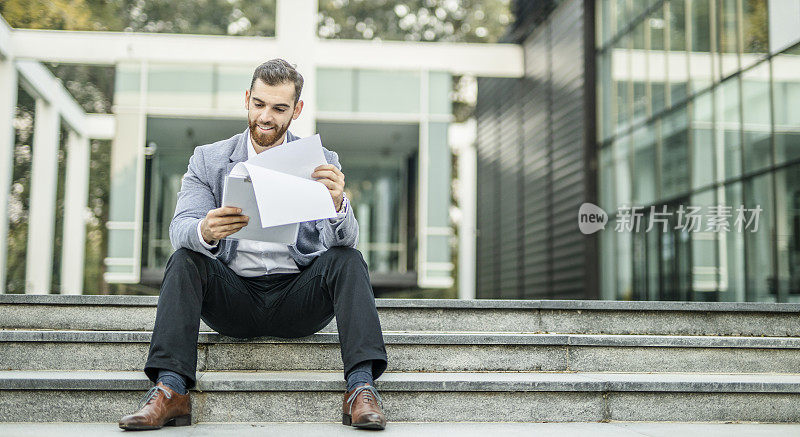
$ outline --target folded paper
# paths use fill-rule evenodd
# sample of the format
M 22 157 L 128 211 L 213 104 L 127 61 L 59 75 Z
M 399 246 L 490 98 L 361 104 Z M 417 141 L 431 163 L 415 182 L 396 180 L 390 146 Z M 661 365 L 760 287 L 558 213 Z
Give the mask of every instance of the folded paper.
M 251 217 L 249 225 L 229 237 L 236 239 L 250 239 L 277 242 L 292 243 L 296 240 L 297 223 L 336 217 L 336 211 L 328 188 L 311 177 L 311 173 L 320 165 L 327 164 L 324 155 L 319 134 L 269 149 L 244 162 L 236 164 L 226 179 L 222 205 L 242 208 L 243 214 Z

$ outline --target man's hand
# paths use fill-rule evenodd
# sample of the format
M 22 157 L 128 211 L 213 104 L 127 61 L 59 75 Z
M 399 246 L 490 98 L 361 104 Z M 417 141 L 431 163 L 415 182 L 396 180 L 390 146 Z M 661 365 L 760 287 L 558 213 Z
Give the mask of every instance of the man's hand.
M 233 207 L 222 207 L 216 209 L 210 210 L 202 221 L 200 226 L 203 238 L 207 244 L 211 244 L 236 232 L 248 224 L 249 217 L 241 215 L 242 209 Z
M 335 165 L 329 164 L 316 167 L 314 172 L 310 175 L 322 183 L 328 188 L 332 198 L 337 212 L 341 209 L 343 198 L 343 191 L 345 183 L 345 176 Z

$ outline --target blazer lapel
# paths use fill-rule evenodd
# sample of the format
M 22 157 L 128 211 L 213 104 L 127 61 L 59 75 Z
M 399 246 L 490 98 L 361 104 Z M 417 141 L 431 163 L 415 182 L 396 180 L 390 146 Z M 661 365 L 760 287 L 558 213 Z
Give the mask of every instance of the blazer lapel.
M 226 174 L 230 174 L 231 170 L 237 163 L 242 162 L 246 160 L 248 155 L 247 152 L 247 146 L 248 131 L 246 130 L 240 137 L 235 146 L 233 151 L 229 157 L 230 161 L 227 165 L 226 170 Z

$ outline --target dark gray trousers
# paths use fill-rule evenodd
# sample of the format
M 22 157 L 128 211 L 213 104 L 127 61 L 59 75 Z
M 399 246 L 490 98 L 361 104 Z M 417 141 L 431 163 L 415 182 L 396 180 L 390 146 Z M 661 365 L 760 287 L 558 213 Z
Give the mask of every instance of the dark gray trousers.
M 321 330 L 336 316 L 345 375 L 360 362 L 372 359 L 374 380 L 378 378 L 387 368 L 387 356 L 366 264 L 360 252 L 352 248 L 335 247 L 326 251 L 299 273 L 266 275 L 252 278 L 240 277 L 222 262 L 185 248 L 178 249 L 168 261 L 159 297 L 156 318 L 145 371 L 152 382 L 157 379 L 159 369 L 171 370 L 186 377 L 189 389 L 194 387 L 197 362 L 197 345 L 200 320 L 221 334 L 238 338 L 269 336 L 288 338 L 308 336 Z

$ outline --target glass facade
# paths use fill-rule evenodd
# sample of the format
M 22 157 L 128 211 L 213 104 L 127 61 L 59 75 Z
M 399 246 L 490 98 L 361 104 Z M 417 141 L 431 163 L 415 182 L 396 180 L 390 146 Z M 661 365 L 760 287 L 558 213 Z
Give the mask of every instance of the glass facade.
M 609 213 L 609 223 L 600 238 L 601 297 L 605 299 L 800 302 L 800 104 L 800 3 L 762 0 L 598 0 L 596 4 L 597 139 L 599 205 Z M 625 223 L 638 221 L 639 230 L 626 228 Z
M 452 87 L 451 74 L 441 71 L 316 68 L 316 95 L 304 95 L 305 102 L 315 109 L 313 128 L 321 134 L 325 146 L 338 153 L 347 175 L 346 191 L 361 228 L 358 246 L 380 286 L 446 288 L 453 285 L 452 227 L 449 216 L 451 200 L 451 159 L 447 133 L 452 115 L 450 94 Z M 194 147 L 227 138 L 246 129 L 243 94 L 252 76 L 252 67 L 213 65 L 184 66 L 165 63 L 131 63 L 117 64 L 114 104 L 116 108 L 117 132 L 112 148 L 111 192 L 106 281 L 113 283 L 160 283 L 163 269 L 173 250 L 169 238 L 169 227 L 183 174 Z

